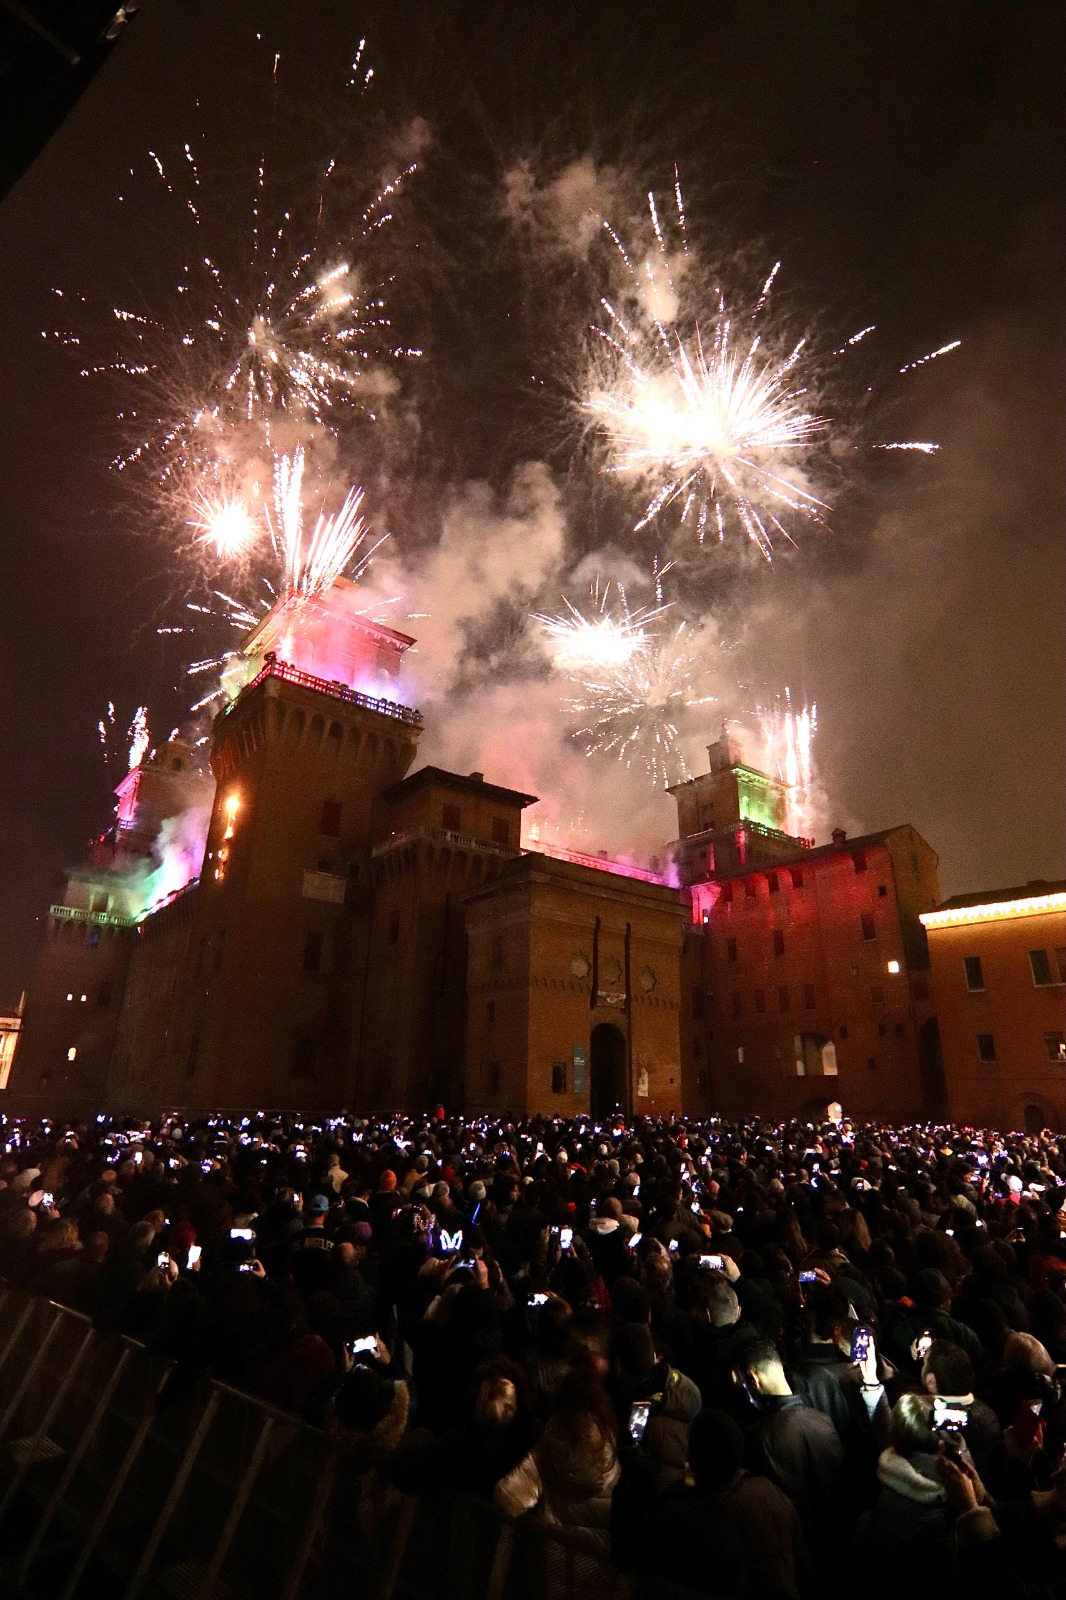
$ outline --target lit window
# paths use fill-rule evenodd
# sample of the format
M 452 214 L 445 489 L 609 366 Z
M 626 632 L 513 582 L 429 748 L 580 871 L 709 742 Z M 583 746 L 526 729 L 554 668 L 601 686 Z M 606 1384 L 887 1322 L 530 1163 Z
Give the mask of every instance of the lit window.
M 80 996 L 80 1003 L 87 1003 L 87 994 L 83 993 Z
M 67 1052 L 67 1060 L 73 1062 L 77 1057 L 77 1047 L 71 1046 Z
M 899 974 L 901 970 L 901 963 L 897 960 L 893 959 L 888 961 L 887 966 L 887 970 L 890 974 L 895 975 Z
M 66 999 L 68 1002 L 72 1002 L 74 998 L 73 992 L 67 992 Z
M 984 1063 L 996 1063 L 997 1057 L 994 1035 L 990 1033 L 978 1033 L 976 1037 L 977 1051 L 979 1060 Z
M 874 918 L 871 913 L 862 913 L 861 918 L 862 938 L 866 941 L 873 941 L 876 937 L 876 930 Z
M 1049 986 L 1055 982 L 1047 949 L 1029 951 L 1029 958 L 1033 979 L 1034 986 Z
M 1062 1032 L 1044 1034 L 1048 1060 L 1057 1064 L 1066 1064 L 1066 1041 Z
M 969 956 L 964 958 L 964 971 L 967 990 L 971 992 L 983 991 L 985 987 L 981 958 L 977 956 Z

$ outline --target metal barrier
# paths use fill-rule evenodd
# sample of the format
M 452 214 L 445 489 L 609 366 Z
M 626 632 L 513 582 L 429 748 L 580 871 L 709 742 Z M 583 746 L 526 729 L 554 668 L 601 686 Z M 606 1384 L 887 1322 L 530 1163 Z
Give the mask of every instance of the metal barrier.
M 75 1600 L 102 1570 L 111 1592 L 131 1600 L 169 1596 L 200 1600 L 305 1600 L 326 1581 L 332 1589 L 379 1600 L 421 1600 L 429 1583 L 439 1600 L 610 1600 L 666 1594 L 654 1586 L 631 1584 L 610 1566 L 606 1549 L 591 1537 L 530 1518 L 504 1525 L 489 1503 L 445 1492 L 416 1499 L 403 1494 L 334 1449 L 326 1435 L 290 1415 L 217 1381 L 179 1384 L 175 1368 L 130 1339 L 98 1331 L 84 1316 L 48 1301 L 0 1288 L 0 1522 L 4 1548 L 17 1550 L 0 1571 L 17 1589 Z

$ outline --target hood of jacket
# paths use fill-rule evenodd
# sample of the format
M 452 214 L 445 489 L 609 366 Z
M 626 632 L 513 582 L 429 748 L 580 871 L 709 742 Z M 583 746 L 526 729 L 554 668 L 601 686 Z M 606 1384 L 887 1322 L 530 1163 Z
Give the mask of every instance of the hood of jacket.
M 891 1447 L 883 1452 L 878 1461 L 877 1476 L 879 1483 L 909 1501 L 925 1507 L 943 1506 L 946 1502 L 945 1491 L 935 1473 L 935 1457 L 930 1454 L 917 1454 L 909 1458 L 900 1455 Z

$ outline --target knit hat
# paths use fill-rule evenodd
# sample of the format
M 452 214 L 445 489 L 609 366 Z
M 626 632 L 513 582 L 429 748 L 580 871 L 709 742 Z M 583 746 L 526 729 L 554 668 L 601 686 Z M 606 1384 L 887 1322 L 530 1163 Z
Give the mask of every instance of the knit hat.
M 483 1202 L 486 1197 L 486 1187 L 483 1181 L 477 1180 L 470 1184 L 468 1191 L 469 1198 L 476 1202 Z
M 385 1169 L 381 1174 L 379 1178 L 378 1187 L 378 1192 L 390 1192 L 395 1190 L 397 1186 L 397 1181 L 396 1174 L 390 1169 Z

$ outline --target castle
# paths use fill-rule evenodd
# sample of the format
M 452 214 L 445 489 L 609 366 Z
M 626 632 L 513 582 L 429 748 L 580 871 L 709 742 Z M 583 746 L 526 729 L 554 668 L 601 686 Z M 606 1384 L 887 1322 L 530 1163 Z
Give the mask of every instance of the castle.
M 395 698 L 397 673 L 412 638 L 366 619 L 355 586 L 342 579 L 325 596 L 282 600 L 246 639 L 226 707 L 214 721 L 208 773 L 178 737 L 151 753 L 118 784 L 116 818 L 45 918 L 9 1090 L 18 1109 L 56 1111 L 226 1107 L 424 1109 L 439 1102 L 468 1111 L 663 1114 L 673 1111 L 821 1115 L 836 1101 L 852 1116 L 920 1116 L 944 1102 L 921 916 L 939 901 L 936 854 L 909 825 L 850 841 L 839 831 L 822 847 L 787 833 L 787 785 L 745 764 L 727 734 L 710 746 L 708 772 L 672 787 L 679 824 L 667 874 L 522 841 L 522 813 L 537 799 L 475 773 L 414 766 L 423 718 Z

